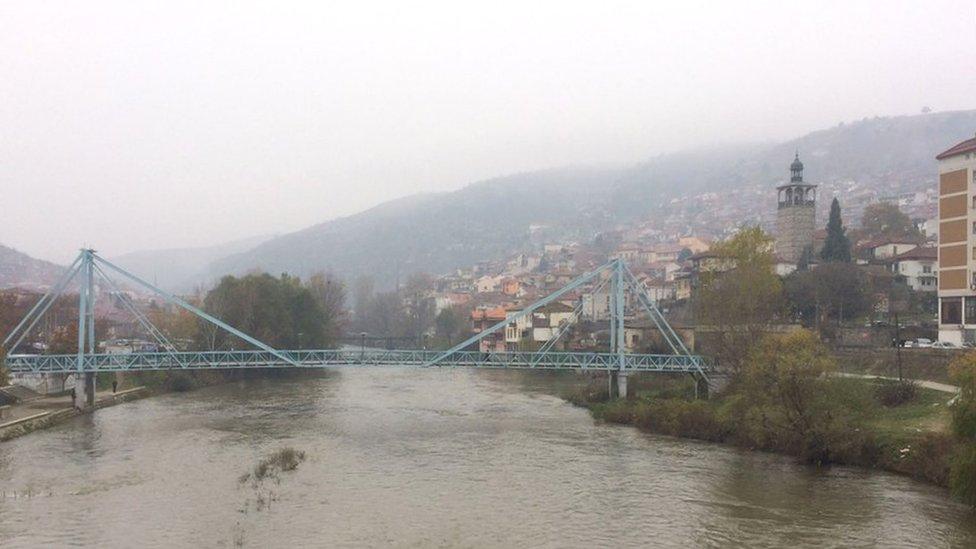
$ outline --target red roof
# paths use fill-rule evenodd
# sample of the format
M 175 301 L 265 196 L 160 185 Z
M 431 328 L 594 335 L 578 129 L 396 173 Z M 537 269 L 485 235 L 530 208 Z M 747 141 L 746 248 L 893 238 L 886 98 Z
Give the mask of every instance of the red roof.
M 896 260 L 931 260 L 933 261 L 937 259 L 937 249 L 934 247 L 917 247 L 895 257 Z
M 936 160 L 941 160 L 962 154 L 976 151 L 976 137 L 972 138 L 961 142 L 936 156 Z

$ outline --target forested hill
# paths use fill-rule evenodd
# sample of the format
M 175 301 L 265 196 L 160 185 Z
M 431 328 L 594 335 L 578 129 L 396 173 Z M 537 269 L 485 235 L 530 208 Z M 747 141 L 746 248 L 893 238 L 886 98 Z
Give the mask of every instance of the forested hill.
M 21 287 L 43 289 L 55 284 L 64 271 L 64 267 L 45 261 L 33 258 L 12 248 L 0 245 L 0 288 Z
M 245 272 L 254 269 L 303 275 L 318 270 L 330 270 L 346 278 L 370 273 L 380 285 L 391 285 L 396 278 L 418 270 L 440 273 L 481 260 L 498 258 L 530 244 L 533 239 L 586 237 L 594 231 L 642 218 L 671 215 L 671 199 L 711 191 L 734 194 L 737 189 L 759 184 L 772 186 L 782 180 L 795 150 L 800 150 L 807 167 L 808 181 L 848 179 L 881 186 L 893 176 L 920 187 L 935 179 L 935 154 L 956 142 L 971 137 L 976 129 L 976 111 L 959 111 L 911 116 L 874 118 L 843 124 L 778 144 L 728 146 L 660 156 L 637 165 L 618 168 L 570 168 L 513 175 L 475 183 L 455 192 L 420 195 L 394 200 L 352 216 L 333 220 L 268 241 L 247 251 L 220 259 L 211 265 L 210 275 Z M 707 214 L 688 223 L 708 223 Z M 767 204 L 747 204 L 745 208 L 767 208 Z M 541 231 L 529 231 L 532 227 L 548 226 Z

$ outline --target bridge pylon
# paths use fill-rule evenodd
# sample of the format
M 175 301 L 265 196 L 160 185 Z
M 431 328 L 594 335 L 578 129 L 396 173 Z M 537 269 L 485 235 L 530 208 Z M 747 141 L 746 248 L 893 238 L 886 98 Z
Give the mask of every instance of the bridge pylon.
M 164 333 L 142 314 L 128 296 L 107 273 L 112 272 L 171 304 L 177 306 L 294 366 L 300 366 L 291 356 L 275 349 L 214 317 L 181 299 L 172 295 L 102 258 L 92 249 L 83 249 L 53 287 L 43 296 L 1 343 L 10 357 L 72 282 L 76 282 L 78 291 L 78 342 L 75 366 L 74 406 L 80 410 L 92 407 L 95 401 L 95 358 L 98 352 L 95 334 L 95 303 L 98 286 L 106 287 L 114 292 L 123 308 L 127 309 L 165 352 L 175 359 L 177 364 L 183 364 L 183 358 Z
M 607 296 L 606 316 L 609 323 L 609 351 L 616 359 L 616 369 L 609 370 L 608 389 L 611 396 L 626 397 L 628 377 L 633 370 L 627 366 L 626 320 L 627 314 L 626 307 L 630 304 L 634 317 L 643 315 L 650 319 L 674 355 L 685 357 L 695 366 L 693 375 L 698 379 L 707 379 L 701 357 L 693 355 L 668 322 L 646 290 L 622 259 L 614 259 L 587 273 L 581 275 L 560 289 L 509 315 L 504 319 L 438 355 L 426 365 L 433 366 L 445 361 L 450 361 L 453 356 L 516 323 L 523 318 L 531 315 L 544 306 L 559 300 L 572 291 L 587 288 L 592 296 L 601 295 L 606 288 Z M 551 351 L 557 342 L 581 316 L 584 303 L 581 298 L 575 307 L 570 321 L 561 326 L 540 348 L 535 360 L 540 361 Z

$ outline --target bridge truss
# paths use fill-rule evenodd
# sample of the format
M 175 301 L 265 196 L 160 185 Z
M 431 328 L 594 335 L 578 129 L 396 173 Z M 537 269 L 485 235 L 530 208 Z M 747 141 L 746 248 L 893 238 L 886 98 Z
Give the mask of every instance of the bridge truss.
M 317 368 L 391 366 L 416 367 L 461 367 L 503 369 L 556 369 L 601 370 L 622 374 L 633 372 L 682 372 L 704 380 L 710 364 L 702 357 L 693 355 L 622 260 L 613 260 L 577 278 L 559 290 L 509 315 L 503 320 L 445 351 L 352 349 L 328 350 L 277 350 L 130 273 L 97 255 L 94 250 L 84 249 L 52 289 L 46 293 L 4 340 L 2 345 L 9 351 L 4 364 L 15 374 L 77 374 L 76 383 L 84 377 L 87 399 L 93 398 L 93 377 L 94 373 L 158 370 L 277 368 Z M 534 351 L 487 352 L 475 350 L 485 338 L 492 337 L 572 292 L 586 288 L 594 296 L 606 290 L 609 327 L 609 352 L 569 351 L 554 350 L 558 341 L 567 334 L 583 315 L 583 301 L 579 298 L 569 320 L 556 327 L 550 338 Z M 145 290 L 254 346 L 257 350 L 180 352 L 163 332 L 140 311 L 109 273 Z M 156 342 L 162 351 L 125 354 L 98 354 L 94 330 L 96 289 L 108 289 Z M 17 349 L 55 302 L 73 282 L 77 284 L 79 304 L 77 354 L 16 354 Z M 645 315 L 653 324 L 670 350 L 671 354 L 640 354 L 627 352 L 625 314 L 629 304 L 632 318 Z

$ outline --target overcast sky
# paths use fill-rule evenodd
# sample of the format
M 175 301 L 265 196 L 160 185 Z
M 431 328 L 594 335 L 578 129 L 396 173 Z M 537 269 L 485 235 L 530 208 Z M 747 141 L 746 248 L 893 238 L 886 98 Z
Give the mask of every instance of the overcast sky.
M 866 116 L 918 113 L 925 104 L 936 110 L 976 108 L 976 10 L 972 1 L 607 2 L 349 2 L 337 7 L 325 2 L 57 2 L 5 0 L 0 9 L 0 242 L 42 258 L 65 262 L 85 243 L 109 256 L 140 249 L 207 245 L 260 234 L 288 232 L 415 192 L 449 190 L 492 176 L 569 164 L 629 162 L 696 145 L 745 140 L 783 139 Z

